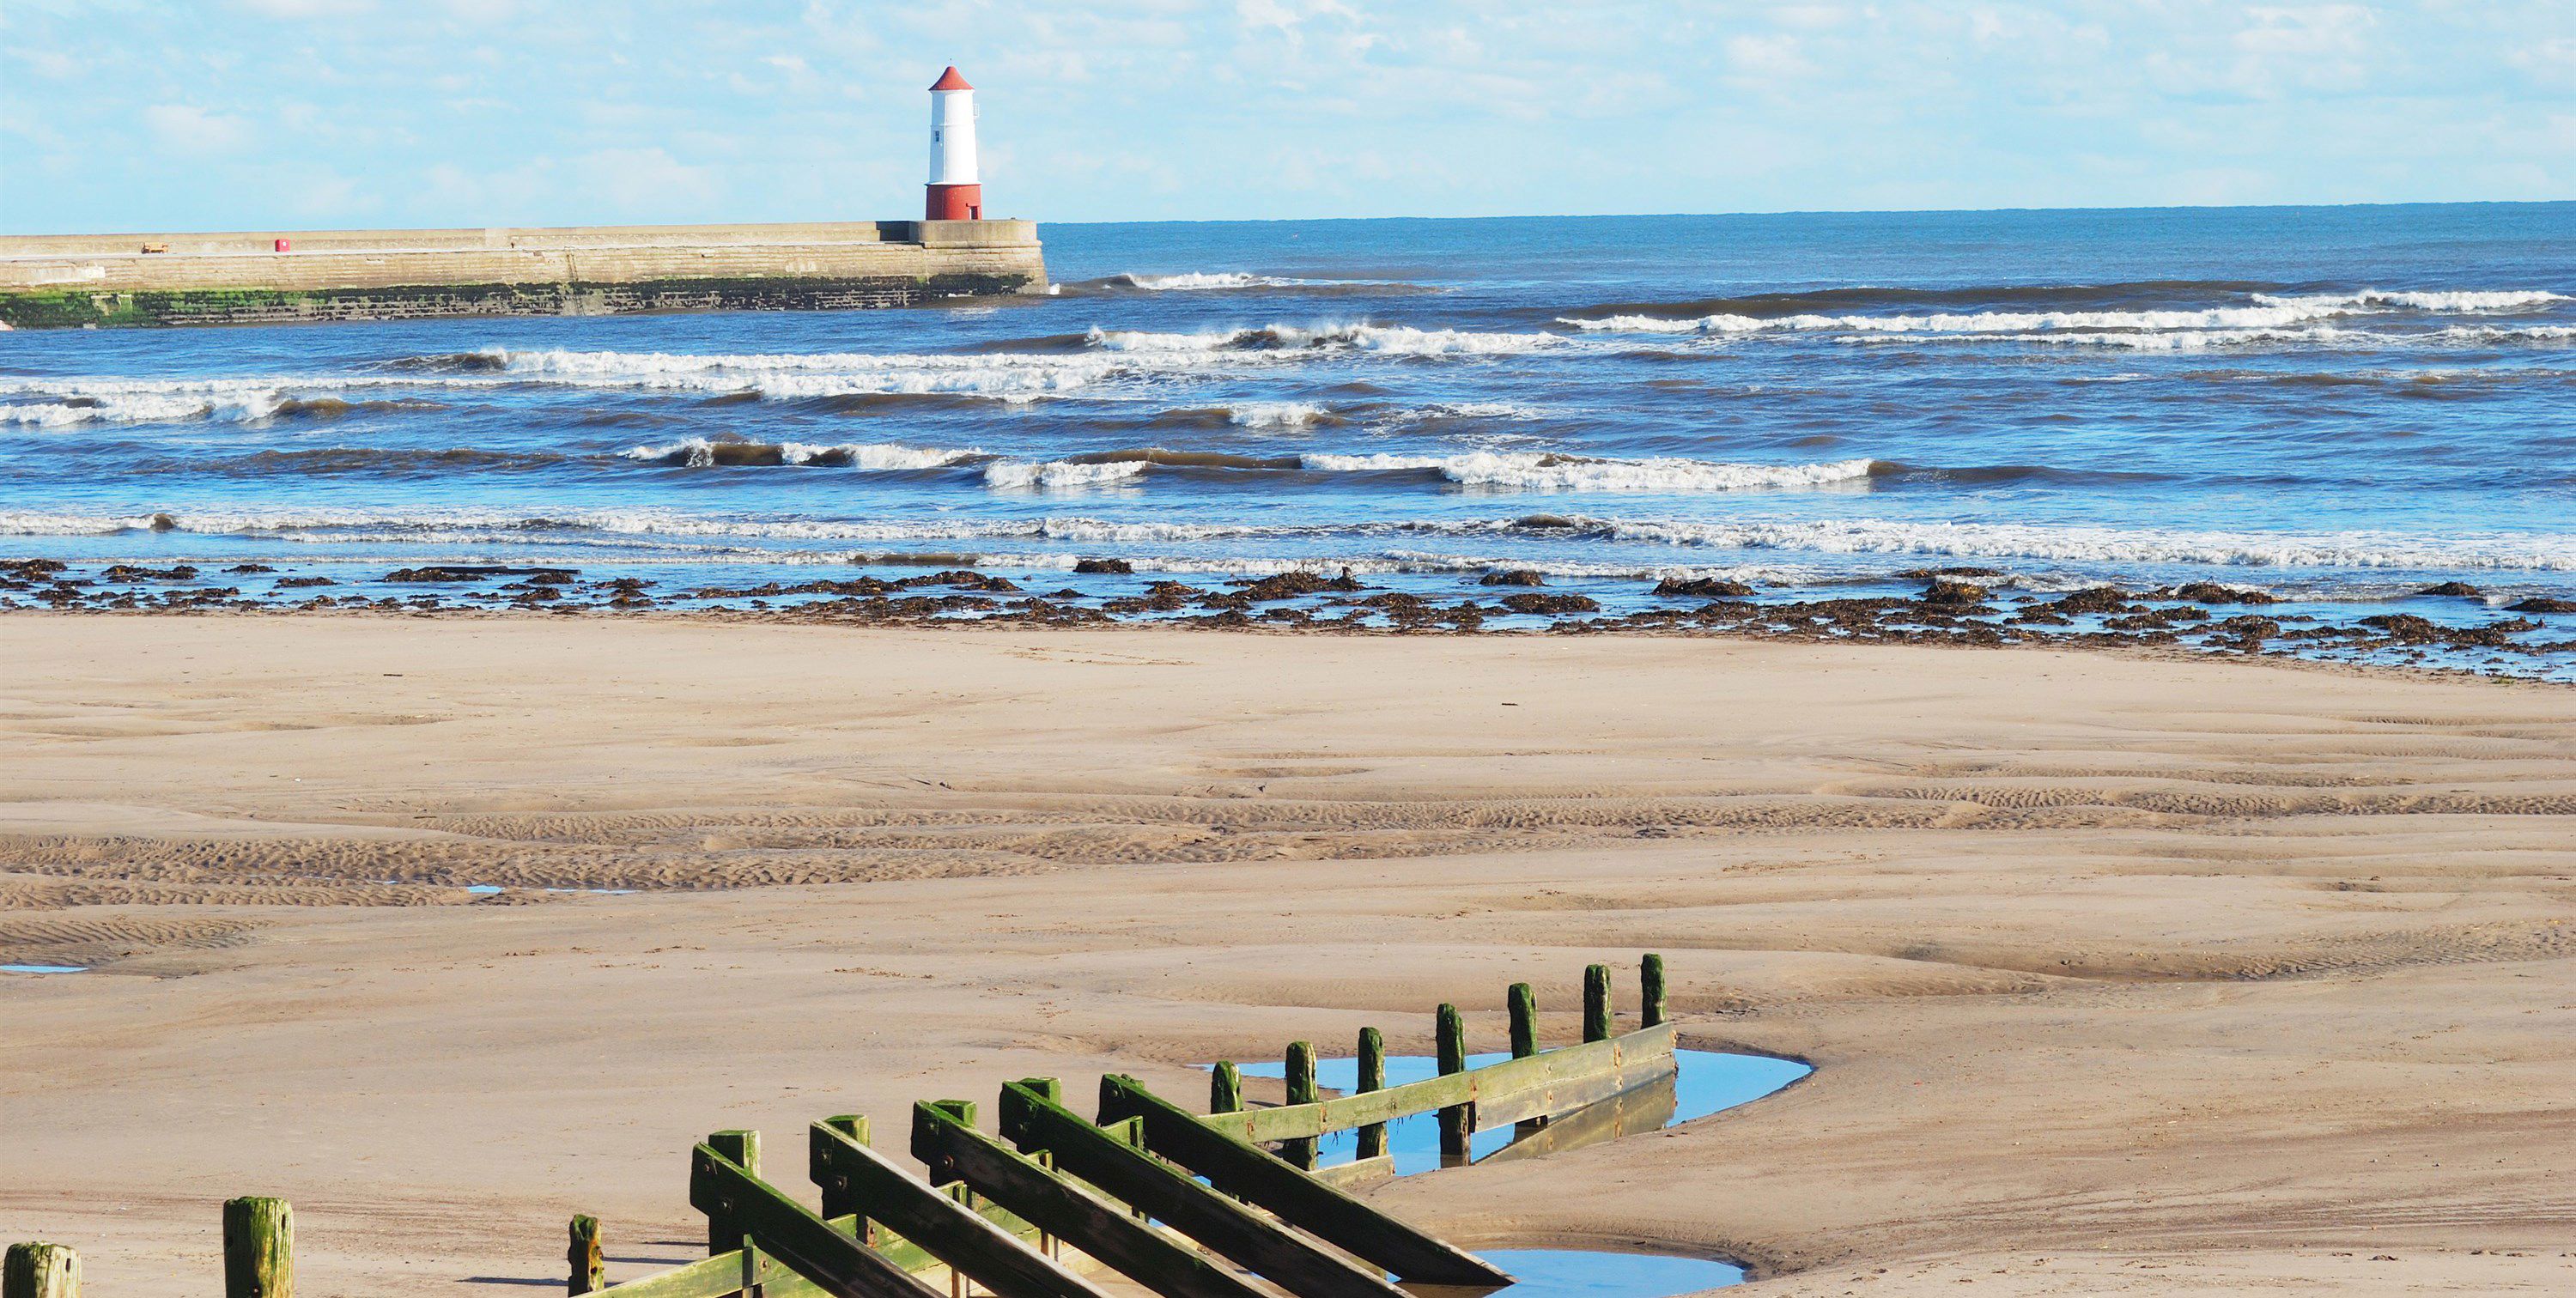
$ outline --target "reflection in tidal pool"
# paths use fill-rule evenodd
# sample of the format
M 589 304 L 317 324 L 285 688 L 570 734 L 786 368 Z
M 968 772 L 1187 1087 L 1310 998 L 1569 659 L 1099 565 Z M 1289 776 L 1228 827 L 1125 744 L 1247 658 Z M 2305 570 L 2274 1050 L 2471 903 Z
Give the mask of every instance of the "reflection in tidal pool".
M 1507 1125 L 1472 1134 L 1470 1161 L 1534 1156 L 1627 1134 L 1654 1130 L 1739 1105 L 1781 1089 L 1812 1071 L 1810 1065 L 1771 1057 L 1686 1049 L 1674 1051 L 1678 1071 L 1672 1078 L 1557 1118 L 1527 1134 Z M 1423 1113 L 1388 1122 L 1388 1144 L 1397 1176 L 1441 1168 L 1437 1113 Z M 1432 1056 L 1388 1056 L 1385 1083 L 1391 1087 L 1438 1076 L 1436 1061 Z M 1354 1056 L 1318 1060 L 1318 1085 L 1347 1094 L 1358 1086 L 1358 1068 Z M 1320 1138 L 1318 1166 L 1330 1166 L 1354 1160 L 1357 1133 L 1343 1130 Z M 1244 1076 L 1283 1078 L 1283 1062 L 1241 1064 Z M 1508 1053 L 1471 1054 L 1466 1061 L 1471 1068 L 1509 1060 Z M 1619 1254 L 1659 1262 L 1683 1263 L 1690 1260 Z

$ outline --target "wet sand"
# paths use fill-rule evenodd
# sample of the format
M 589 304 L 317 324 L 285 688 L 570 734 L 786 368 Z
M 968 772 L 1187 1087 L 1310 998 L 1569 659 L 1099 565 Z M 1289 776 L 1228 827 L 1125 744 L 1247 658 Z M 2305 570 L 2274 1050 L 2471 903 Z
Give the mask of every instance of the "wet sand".
M 2086 1293 L 2565 1292 L 2576 1273 L 2576 692 L 2559 686 L 2104 653 L 1638 639 L 1340 638 L 1141 631 L 932 631 L 574 619 L 0 617 L 9 753 L 0 822 L 0 961 L 94 964 L 84 975 L 0 976 L 7 1234 L 77 1245 L 97 1293 L 195 1295 L 217 1282 L 217 1201 L 244 1192 L 292 1198 L 307 1289 L 332 1293 L 517 1294 L 560 1279 L 564 1217 L 600 1213 L 618 1279 L 694 1256 L 685 1151 L 708 1129 L 762 1127 L 777 1180 L 801 1185 L 803 1125 L 828 1113 L 871 1112 L 890 1151 L 912 1099 L 989 1096 L 1003 1079 L 1123 1070 L 1196 1095 L 1195 1059 L 1267 1057 L 1301 1035 L 1339 1050 L 1364 1022 L 1425 1050 L 1437 1001 L 1467 1004 L 1476 1048 L 1500 1044 L 1503 985 L 1536 982 L 1552 1039 L 1572 1039 L 1581 965 L 1666 953 L 1686 1045 L 1789 1054 L 1819 1070 L 1782 1094 L 1657 1136 L 1392 1183 L 1377 1202 L 1470 1244 L 1642 1245 L 1743 1259 L 1759 1294 Z

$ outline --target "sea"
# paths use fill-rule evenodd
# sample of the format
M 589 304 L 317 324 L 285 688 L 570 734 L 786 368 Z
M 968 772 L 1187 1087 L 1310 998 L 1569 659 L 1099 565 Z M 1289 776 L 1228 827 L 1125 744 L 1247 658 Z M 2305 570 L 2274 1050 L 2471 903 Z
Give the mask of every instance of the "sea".
M 2576 203 L 2539 204 L 1046 225 L 1049 293 L 890 310 L 486 319 L 0 334 L 0 558 L 61 560 L 74 580 L 110 565 L 192 568 L 251 602 L 399 595 L 384 574 L 426 564 L 545 565 L 663 595 L 646 614 L 747 602 L 689 592 L 773 588 L 759 608 L 794 608 L 800 583 L 971 568 L 1079 606 L 1178 581 L 1204 591 L 1282 571 L 1350 572 L 1361 588 L 1489 603 L 1497 573 L 1594 603 L 1593 623 L 1698 602 L 1654 590 L 1697 577 L 1744 584 L 1754 604 L 1915 596 L 1946 568 L 1983 589 L 1995 625 L 2066 592 L 2111 586 L 2129 596 L 2211 582 L 2272 600 L 2250 609 L 2290 630 L 2406 614 L 2419 634 L 2270 639 L 2259 650 L 2576 680 L 2576 554 Z M 1484 630 L 1545 629 L 1563 619 L 1502 613 Z

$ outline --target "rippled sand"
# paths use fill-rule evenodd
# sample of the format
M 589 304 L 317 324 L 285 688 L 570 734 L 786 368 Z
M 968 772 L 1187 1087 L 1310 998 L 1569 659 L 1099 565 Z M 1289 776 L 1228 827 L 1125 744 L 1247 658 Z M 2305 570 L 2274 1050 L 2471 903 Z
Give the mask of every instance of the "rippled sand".
M 1197 1059 L 1262 1057 L 1300 1035 L 1339 1047 L 1364 1023 L 1419 1051 L 1438 1000 L 1468 1005 L 1476 1048 L 1500 1045 L 1502 986 L 1535 981 L 1553 1038 L 1571 1039 L 1581 965 L 1666 953 L 1686 1044 L 1802 1057 L 1819 1071 L 1782 1094 L 1660 1136 L 1391 1184 L 1382 1205 L 1470 1243 L 1643 1243 L 1745 1259 L 1764 1293 L 1946 1293 L 2562 1291 L 2576 1283 L 2576 1086 L 2576 693 L 2560 686 L 2113 654 L 1632 639 L 1299 638 L 1128 630 L 975 632 L 593 620 L 5 617 L 8 801 L 0 806 L 0 963 L 91 964 L 89 974 L 0 976 L 10 1231 L 74 1243 L 101 1293 L 196 1295 L 215 1282 L 217 1200 L 246 1192 L 294 1199 L 307 1287 L 333 1293 L 511 1294 L 559 1277 L 565 1215 L 600 1213 L 617 1277 L 693 1256 L 684 1153 L 708 1129 L 763 1127 L 779 1181 L 802 1184 L 798 1130 L 824 1114 L 873 1112 L 890 1151 L 912 1099 L 988 1095 L 1007 1078 L 1128 1071 L 1194 1096 Z

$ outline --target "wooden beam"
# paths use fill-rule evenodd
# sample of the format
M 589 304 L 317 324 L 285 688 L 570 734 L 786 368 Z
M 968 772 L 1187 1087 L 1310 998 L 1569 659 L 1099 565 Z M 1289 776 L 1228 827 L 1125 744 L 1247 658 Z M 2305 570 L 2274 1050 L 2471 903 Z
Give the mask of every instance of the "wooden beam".
M 1205 1179 L 1215 1190 L 1240 1198 L 1412 1284 L 1495 1287 L 1512 1284 L 1512 1277 L 1473 1255 L 1395 1219 L 1311 1177 L 1281 1158 L 1207 1127 L 1197 1116 L 1154 1094 L 1134 1078 L 1110 1074 L 1101 1080 L 1100 1113 L 1102 1120 L 1141 1120 L 1148 1150 Z
M 1354 1094 L 1383 1090 L 1385 1086 L 1385 1048 L 1382 1034 L 1376 1027 L 1363 1027 L 1358 1034 L 1356 1063 L 1358 1076 Z M 1368 1162 L 1388 1155 L 1388 1133 L 1384 1122 L 1359 1125 L 1356 1137 L 1355 1162 Z
M 1401 1293 L 1374 1271 L 1363 1268 L 1268 1219 L 1052 1101 L 1036 1088 L 1017 1083 L 1004 1086 L 1001 1096 L 1001 1129 L 1024 1152 L 1051 1151 L 1060 1169 L 1089 1181 L 1207 1248 L 1251 1270 L 1301 1298 L 1400 1298 Z M 1134 1114 L 1116 1121 L 1139 1121 Z
M 961 1180 L 1086 1254 L 1166 1298 L 1270 1298 L 1266 1293 L 1202 1254 L 1170 1238 L 1116 1206 L 1076 1186 L 1025 1156 L 957 1120 L 953 1114 L 929 1103 L 915 1106 L 911 1150 L 937 1180 Z
M 866 1218 L 879 1222 L 955 1271 L 966 1275 L 1001 1298 L 1106 1298 L 1097 1286 L 1057 1265 L 1013 1233 L 909 1174 L 842 1131 L 824 1122 L 812 1127 L 810 1154 L 815 1181 L 841 1184 Z
M 1477 1124 L 1482 1127 L 1549 1119 L 1594 1106 L 1621 1095 L 1664 1082 L 1676 1074 L 1672 1055 L 1663 1053 L 1608 1072 L 1592 1072 L 1561 1080 L 1555 1079 L 1508 1095 L 1476 1101 Z
M 227 1200 L 222 1207 L 222 1234 L 226 1298 L 293 1298 L 294 1287 L 292 1208 L 284 1199 L 248 1196 Z
M 1455 1005 L 1443 1003 L 1438 1009 L 1436 1019 L 1436 1057 L 1438 1072 L 1442 1075 L 1460 1075 L 1466 1072 L 1463 1020 Z M 1441 1107 L 1438 1118 L 1440 1146 L 1444 1160 L 1466 1157 L 1470 1151 L 1470 1138 L 1476 1121 L 1472 1102 L 1461 1102 Z
M 758 1243 L 756 1253 L 768 1255 L 834 1298 L 940 1298 L 935 1290 L 803 1206 L 706 1142 L 693 1150 L 689 1202 L 713 1220 L 728 1220 Z
M 81 1269 L 77 1252 L 68 1246 L 45 1242 L 22 1242 L 10 1245 L 0 1266 L 0 1298 L 80 1298 Z
M 1617 1072 L 1659 1056 L 1669 1058 L 1674 1048 L 1674 1027 L 1668 1024 L 1597 1042 L 1560 1048 L 1459 1073 L 1306 1105 L 1269 1107 L 1209 1115 L 1203 1121 L 1249 1143 L 1264 1144 L 1382 1121 L 1464 1103 L 1498 1102 L 1528 1090 L 1544 1088 L 1594 1072 Z

